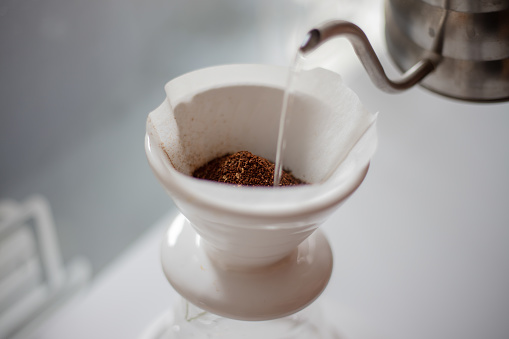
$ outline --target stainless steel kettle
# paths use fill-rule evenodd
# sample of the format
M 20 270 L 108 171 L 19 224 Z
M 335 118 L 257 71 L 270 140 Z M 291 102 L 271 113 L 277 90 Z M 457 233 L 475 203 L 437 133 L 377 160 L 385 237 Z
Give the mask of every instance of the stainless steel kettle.
M 310 31 L 300 49 L 301 53 L 308 53 L 333 37 L 344 36 L 351 42 L 355 51 L 374 83 L 383 90 L 389 92 L 397 92 L 409 88 L 418 83 L 428 89 L 442 95 L 462 100 L 484 102 L 509 100 L 509 0 L 385 0 L 385 33 L 388 50 L 395 63 L 405 73 L 400 80 L 392 80 L 387 77 L 375 53 L 363 31 L 351 22 L 343 21 L 334 21 L 323 24 Z

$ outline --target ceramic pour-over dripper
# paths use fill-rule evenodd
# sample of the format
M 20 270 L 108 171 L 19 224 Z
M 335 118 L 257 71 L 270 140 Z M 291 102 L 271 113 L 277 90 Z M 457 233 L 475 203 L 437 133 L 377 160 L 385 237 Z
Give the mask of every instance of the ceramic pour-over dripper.
M 273 319 L 294 313 L 307 306 L 323 291 L 331 275 L 332 257 L 327 240 L 316 229 L 332 212 L 354 192 L 364 179 L 376 146 L 375 116 L 364 109 L 355 94 L 343 85 L 337 74 L 321 69 L 301 72 L 296 82 L 286 130 L 287 144 L 283 159 L 284 166 L 310 185 L 279 188 L 238 187 L 192 178 L 193 170 L 216 157 L 244 150 L 274 161 L 283 94 L 288 78 L 288 68 L 259 65 L 228 65 L 199 70 L 177 78 L 166 85 L 167 99 L 149 117 L 147 122 L 146 151 L 151 168 L 182 214 L 170 227 L 162 244 L 162 261 L 165 274 L 172 285 L 183 297 L 204 310 L 233 319 L 252 320 Z

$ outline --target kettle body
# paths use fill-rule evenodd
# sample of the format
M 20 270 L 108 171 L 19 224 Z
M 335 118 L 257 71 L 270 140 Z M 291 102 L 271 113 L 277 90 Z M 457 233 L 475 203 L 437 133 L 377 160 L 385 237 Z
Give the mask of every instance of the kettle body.
M 423 87 L 443 95 L 459 99 L 473 101 L 496 101 L 509 99 L 509 0 L 385 0 L 385 33 L 388 50 L 396 65 L 402 70 L 407 70 L 425 57 L 434 61 L 435 69 L 420 82 Z

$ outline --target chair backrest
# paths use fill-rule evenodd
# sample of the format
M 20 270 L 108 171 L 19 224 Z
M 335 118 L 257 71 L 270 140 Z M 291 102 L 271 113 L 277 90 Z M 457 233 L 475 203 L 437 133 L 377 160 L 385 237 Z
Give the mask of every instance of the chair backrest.
M 64 284 L 65 274 L 62 265 L 62 260 L 52 217 L 48 203 L 43 197 L 35 196 L 20 204 L 9 200 L 0 202 L 0 338 L 7 338 L 26 324 L 46 307 L 49 300 L 55 296 Z

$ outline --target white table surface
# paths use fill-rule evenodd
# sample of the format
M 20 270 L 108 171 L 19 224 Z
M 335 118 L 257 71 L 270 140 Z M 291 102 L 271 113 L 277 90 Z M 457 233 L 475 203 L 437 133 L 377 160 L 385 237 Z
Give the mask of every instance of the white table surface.
M 333 276 L 327 289 L 321 298 L 336 306 L 335 322 L 346 338 L 359 339 L 377 338 L 382 339 L 478 338 L 509 339 L 509 103 L 484 105 L 463 103 L 439 97 L 419 88 L 397 95 L 388 95 L 375 88 L 357 64 L 357 70 L 343 73 L 345 80 L 357 93 L 369 109 L 380 111 L 378 126 L 379 146 L 366 179 L 354 196 L 322 226 L 332 243 L 335 260 Z M 86 293 L 76 298 L 43 324 L 31 338 L 49 339 L 136 338 L 156 316 L 168 308 L 177 297 L 165 279 L 160 268 L 158 253 L 161 234 L 171 218 L 171 212 L 94 281 Z

